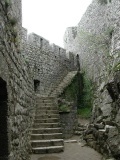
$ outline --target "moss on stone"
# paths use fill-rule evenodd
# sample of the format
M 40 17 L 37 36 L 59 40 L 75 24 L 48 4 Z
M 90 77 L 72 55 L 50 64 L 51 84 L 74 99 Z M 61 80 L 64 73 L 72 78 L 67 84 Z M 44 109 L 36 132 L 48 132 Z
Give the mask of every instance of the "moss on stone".
M 66 112 L 70 111 L 72 105 L 73 107 L 73 104 L 76 104 L 78 106 L 79 101 L 80 97 L 80 87 L 81 89 L 80 84 L 80 73 L 78 72 L 76 76 L 75 76 L 70 84 L 65 88 L 63 92 L 59 97 L 60 98 L 59 105 L 59 110 L 64 112 L 65 110 Z
M 92 108 L 93 106 L 94 92 L 94 88 L 93 84 L 90 79 L 87 78 L 85 72 L 83 75 L 83 86 L 84 84 L 82 95 L 81 93 L 80 102 L 78 108 L 78 113 L 81 117 L 85 118 L 89 118 L 91 115 Z
M 78 78 L 79 72 L 74 78 L 70 84 L 66 87 L 60 97 L 64 99 L 66 99 L 66 101 L 72 102 L 76 102 L 77 100 L 77 98 L 80 88 L 78 81 Z

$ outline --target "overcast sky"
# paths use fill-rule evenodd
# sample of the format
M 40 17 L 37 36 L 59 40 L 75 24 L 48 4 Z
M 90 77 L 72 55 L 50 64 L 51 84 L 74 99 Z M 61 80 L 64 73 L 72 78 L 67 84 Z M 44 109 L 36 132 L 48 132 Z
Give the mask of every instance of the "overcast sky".
M 66 28 L 72 26 L 76 26 L 79 22 L 82 16 L 86 10 L 88 6 L 92 1 L 93 0 L 22 0 L 23 20 L 23 27 L 27 28 L 29 32 L 33 32 L 49 40 L 51 42 L 49 43 L 54 43 L 62 47 L 63 47 L 63 38 Z

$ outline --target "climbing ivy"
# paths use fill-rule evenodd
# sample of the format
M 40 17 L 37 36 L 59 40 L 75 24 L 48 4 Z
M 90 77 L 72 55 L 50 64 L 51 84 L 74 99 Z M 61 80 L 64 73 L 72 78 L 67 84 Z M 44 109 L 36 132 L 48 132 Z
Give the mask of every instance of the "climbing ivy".
M 78 113 L 81 117 L 88 118 L 91 116 L 91 112 L 93 104 L 94 94 L 94 87 L 91 80 L 87 78 L 85 71 L 82 75 L 80 73 L 76 75 L 70 85 L 66 87 L 64 91 L 59 98 L 64 100 L 59 103 L 59 110 L 64 112 L 68 112 L 70 110 L 70 106 L 68 102 L 72 102 L 76 103 L 78 109 Z
M 82 116 L 80 117 L 89 118 L 91 116 L 91 112 L 93 105 L 94 95 L 94 91 L 95 89 L 91 80 L 87 78 L 89 77 L 86 76 L 86 74 L 84 71 L 83 78 L 83 91 L 80 97 L 80 102 L 78 108 L 78 114 Z
M 77 99 L 77 98 L 79 91 L 80 87 L 79 89 L 78 78 L 79 72 L 74 78 L 70 84 L 66 87 L 60 97 L 66 99 L 66 101 L 72 102 L 70 101 L 76 101 Z
M 65 112 L 66 110 L 66 112 L 70 111 L 71 104 L 73 104 L 73 103 L 77 105 L 78 105 L 80 97 L 81 89 L 81 84 L 80 86 L 81 79 L 80 81 L 81 75 L 79 71 L 76 76 L 75 76 L 70 84 L 65 88 L 63 92 L 59 97 L 61 99 L 59 105 L 59 110 Z

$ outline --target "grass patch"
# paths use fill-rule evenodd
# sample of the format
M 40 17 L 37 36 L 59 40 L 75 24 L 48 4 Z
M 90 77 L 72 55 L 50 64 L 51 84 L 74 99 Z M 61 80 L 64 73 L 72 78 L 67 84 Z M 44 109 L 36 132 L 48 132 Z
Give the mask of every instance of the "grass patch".
M 81 118 L 83 118 L 87 119 L 91 117 L 91 112 L 92 108 L 88 107 L 84 107 L 86 108 L 79 108 L 78 110 L 78 114 L 79 114 Z
M 92 110 L 93 102 L 94 92 L 94 88 L 93 84 L 91 80 L 87 78 L 86 74 L 84 72 L 83 77 L 83 91 L 80 97 L 80 100 L 78 108 L 78 114 L 83 118 L 90 118 Z

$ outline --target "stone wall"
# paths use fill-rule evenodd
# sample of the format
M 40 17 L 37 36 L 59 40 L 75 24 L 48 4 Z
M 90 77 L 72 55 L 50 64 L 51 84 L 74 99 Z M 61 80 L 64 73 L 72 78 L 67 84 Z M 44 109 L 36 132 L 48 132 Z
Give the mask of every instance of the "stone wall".
M 114 61 L 119 61 L 119 55 L 118 57 L 119 49 L 119 18 L 120 16 L 118 10 L 119 12 L 119 7 L 120 5 L 118 0 L 109 2 L 109 0 L 107 4 L 102 4 L 102 5 L 97 1 L 99 0 L 93 0 L 92 4 L 89 6 L 86 12 L 78 24 L 78 27 L 70 27 L 66 30 L 64 38 L 64 44 L 67 51 L 70 51 L 75 53 L 76 54 L 80 54 L 80 57 L 82 69 L 86 70 L 89 76 L 95 83 L 97 78 L 98 79 L 97 84 L 100 85 L 101 81 L 103 81 L 104 77 L 108 77 L 108 72 L 110 72 L 115 64 L 114 65 Z M 107 63 L 111 62 L 109 65 Z
M 119 11 L 120 7 L 120 0 L 112 1 L 107 1 L 93 0 L 93 1 L 82 18 L 77 27 L 70 27 L 66 30 L 65 34 L 64 39 L 65 48 L 69 51 L 73 52 L 80 55 L 81 69 L 86 72 L 87 76 L 92 80 L 95 87 L 96 88 L 95 93 L 95 97 L 92 116 L 91 121 L 92 124 L 87 133 L 93 133 L 89 137 L 89 144 L 100 152 L 113 157 L 119 160 L 120 154 L 120 147 L 119 143 L 120 139 L 119 122 L 119 102 L 118 104 L 119 98 L 119 84 L 119 77 L 116 83 L 116 75 L 118 78 L 120 68 L 119 64 L 120 60 L 120 54 L 119 56 L 120 50 L 120 20 L 119 22 L 120 15 Z M 114 95 L 116 97 L 117 94 L 117 98 L 114 99 Z M 106 3 L 100 3 L 104 1 Z M 95 131 L 97 127 L 97 131 Z M 92 140 L 96 140 L 93 142 Z
M 118 72 L 114 74 L 114 76 L 113 80 L 109 82 L 106 86 L 106 88 L 103 92 L 98 95 L 100 95 L 99 100 L 97 97 L 96 101 L 98 100 L 102 102 L 100 103 L 102 104 L 97 107 L 94 107 L 94 110 L 92 118 L 93 118 L 85 133 L 84 134 L 84 138 L 91 147 L 92 147 L 103 154 L 106 158 L 110 157 L 114 157 L 117 160 L 119 160 L 120 156 L 120 95 L 119 97 L 120 91 L 119 85 L 120 83 L 120 73 L 118 70 Z M 95 102 L 98 104 L 99 102 Z
M 1 0 L 0 3 L 0 21 L 1 25 L 0 30 L 0 78 L 6 82 L 7 86 L 7 92 L 8 96 L 7 103 L 7 113 L 6 117 L 7 121 L 8 143 L 8 145 L 9 155 L 2 155 L 1 160 L 6 158 L 6 159 L 13 160 L 28 160 L 29 158 L 30 144 L 30 136 L 29 134 L 32 123 L 33 116 L 34 112 L 33 113 L 34 105 L 33 79 L 31 72 L 27 67 L 25 62 L 20 53 L 21 45 L 20 46 L 21 36 L 21 1 L 19 0 L 15 0 L 7 1 Z M 5 123 L 4 122 L 0 122 L 0 126 Z M 0 128 L 0 132 L 2 131 Z
M 77 105 L 73 104 L 75 105 L 71 105 L 71 107 L 70 111 L 66 112 L 62 112 L 58 113 L 60 114 L 61 127 L 62 127 L 63 138 L 67 139 L 72 137 L 74 135 L 75 129 L 76 129 L 78 124 L 78 120 L 76 119 L 78 119 L 77 114 Z
M 63 135 L 66 139 L 70 138 L 74 135 L 76 128 L 77 130 L 78 124 L 78 120 L 77 109 L 79 105 L 79 98 L 82 93 L 82 76 L 80 72 L 78 72 L 73 78 L 69 84 L 69 85 L 65 87 L 63 91 L 58 97 L 58 105 L 60 116 L 61 123 Z
M 35 112 L 35 94 L 34 90 L 39 94 L 43 96 L 49 95 L 69 71 L 77 70 L 77 61 L 75 56 L 71 53 L 66 53 L 66 50 L 58 46 L 54 45 L 50 45 L 47 40 L 33 33 L 28 35 L 26 29 L 22 29 L 21 8 L 21 0 L 10 0 L 6 1 L 2 0 L 0 2 L 0 24 L 1 22 L 0 31 L 0 105 L 1 109 L 0 120 L 0 127 L 3 129 L 0 129 L 0 140 L 2 140 L 0 146 L 0 159 L 13 160 L 26 160 L 30 159 L 30 153 L 31 149 L 30 142 L 30 129 L 31 129 Z M 2 98 L 6 92 L 6 100 L 2 99 Z M 3 139 L 6 137 L 5 144 Z M 4 84 L 5 88 L 1 85 Z
M 29 66 L 34 73 L 34 80 L 35 80 L 39 81 L 39 85 L 37 91 L 41 96 L 48 96 L 60 82 L 69 71 L 77 70 L 76 69 L 76 63 L 75 55 L 74 55 L 71 53 L 66 53 L 66 50 L 54 44 L 49 45 L 49 41 L 44 38 L 33 33 L 27 35 L 27 30 L 23 28 L 23 32 L 22 37 L 23 46 L 22 53 L 26 61 L 28 62 Z

